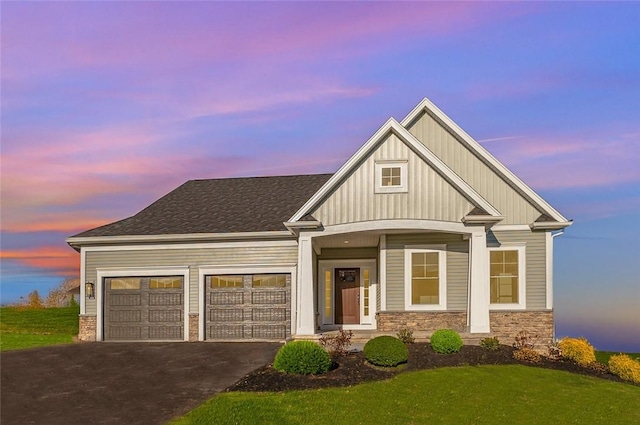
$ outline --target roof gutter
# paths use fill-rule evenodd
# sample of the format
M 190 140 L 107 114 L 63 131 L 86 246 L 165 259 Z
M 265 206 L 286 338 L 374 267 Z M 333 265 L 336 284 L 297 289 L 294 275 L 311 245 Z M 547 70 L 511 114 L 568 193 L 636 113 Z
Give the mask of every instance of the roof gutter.
M 491 226 L 501 221 L 505 218 L 504 216 L 486 215 L 466 215 L 461 219 L 462 223 L 472 225 L 477 225 L 481 224 Z
M 173 234 L 155 235 L 134 235 L 112 236 L 76 237 L 70 237 L 65 240 L 71 247 L 79 251 L 80 247 L 86 245 L 113 245 L 131 243 L 150 243 L 171 242 L 175 243 L 203 241 L 209 242 L 235 240 L 291 239 L 291 234 L 289 231 L 267 231 L 263 232 L 214 233 Z

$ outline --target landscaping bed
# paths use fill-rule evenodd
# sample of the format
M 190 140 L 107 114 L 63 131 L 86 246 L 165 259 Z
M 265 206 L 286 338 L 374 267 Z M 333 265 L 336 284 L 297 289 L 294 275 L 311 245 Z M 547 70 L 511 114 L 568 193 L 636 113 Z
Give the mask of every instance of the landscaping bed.
M 409 371 L 457 366 L 521 364 L 582 374 L 619 382 L 627 382 L 601 368 L 583 367 L 566 360 L 552 360 L 544 357 L 539 363 L 532 363 L 519 361 L 513 358 L 514 348 L 502 345 L 495 352 L 476 346 L 463 346 L 458 353 L 444 355 L 435 353 L 428 343 L 409 344 L 409 359 L 406 365 L 396 368 L 385 369 L 373 367 L 367 364 L 363 352 L 353 352 L 337 358 L 337 362 L 329 372 L 321 375 L 306 375 L 286 374 L 273 369 L 271 364 L 262 367 L 249 374 L 227 389 L 227 391 L 282 391 L 351 386 L 366 382 L 387 379 L 402 371 Z

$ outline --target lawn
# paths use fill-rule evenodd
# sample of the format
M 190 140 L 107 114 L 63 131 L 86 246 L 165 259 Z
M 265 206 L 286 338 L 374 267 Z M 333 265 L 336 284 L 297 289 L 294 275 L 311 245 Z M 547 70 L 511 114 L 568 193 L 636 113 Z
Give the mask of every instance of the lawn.
M 12 307 L 1 307 L 0 312 L 0 351 L 4 351 L 72 342 L 72 337 L 78 333 L 78 321 L 79 307 L 31 309 Z
M 613 355 L 620 354 L 619 352 L 603 351 L 596 351 L 595 353 L 597 361 L 604 364 L 608 364 L 609 358 Z M 640 362 L 640 353 L 624 353 L 626 354 L 633 359 Z
M 219 394 L 186 415 L 173 421 L 172 425 L 199 424 L 381 424 L 489 424 L 502 423 L 525 424 L 557 423 L 568 424 L 598 424 L 603 423 L 640 424 L 640 387 L 566 372 L 516 365 L 486 366 L 468 366 L 403 373 L 390 380 L 363 384 L 353 387 L 278 393 L 254 393 L 232 392 Z

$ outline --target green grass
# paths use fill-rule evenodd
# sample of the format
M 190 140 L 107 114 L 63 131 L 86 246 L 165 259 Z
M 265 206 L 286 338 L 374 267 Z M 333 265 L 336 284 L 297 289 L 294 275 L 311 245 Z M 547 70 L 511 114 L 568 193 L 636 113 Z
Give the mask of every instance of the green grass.
M 558 423 L 565 424 L 598 424 L 603 423 L 640 424 L 640 387 L 566 372 L 517 365 L 493 366 L 446 368 L 404 373 L 390 380 L 364 384 L 353 387 L 279 393 L 222 393 L 206 402 L 185 416 L 174 420 L 172 425 L 201 424 L 333 424 L 492 424 L 501 423 L 524 424 Z
M 0 351 L 12 350 L 72 342 L 72 337 L 78 333 L 78 321 L 79 307 L 36 309 L 30 309 L 11 307 L 1 307 L 0 312 Z
M 595 353 L 597 361 L 604 364 L 608 364 L 609 358 L 613 355 L 620 354 L 619 352 L 603 351 L 596 351 Z M 633 359 L 640 362 L 640 353 L 625 353 Z

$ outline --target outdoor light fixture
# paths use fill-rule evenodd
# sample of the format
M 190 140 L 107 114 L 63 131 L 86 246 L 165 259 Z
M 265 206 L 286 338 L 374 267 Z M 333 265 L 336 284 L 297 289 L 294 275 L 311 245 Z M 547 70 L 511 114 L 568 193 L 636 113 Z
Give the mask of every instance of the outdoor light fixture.
M 95 286 L 93 282 L 88 280 L 85 284 L 85 294 L 86 298 L 91 299 L 95 299 Z

